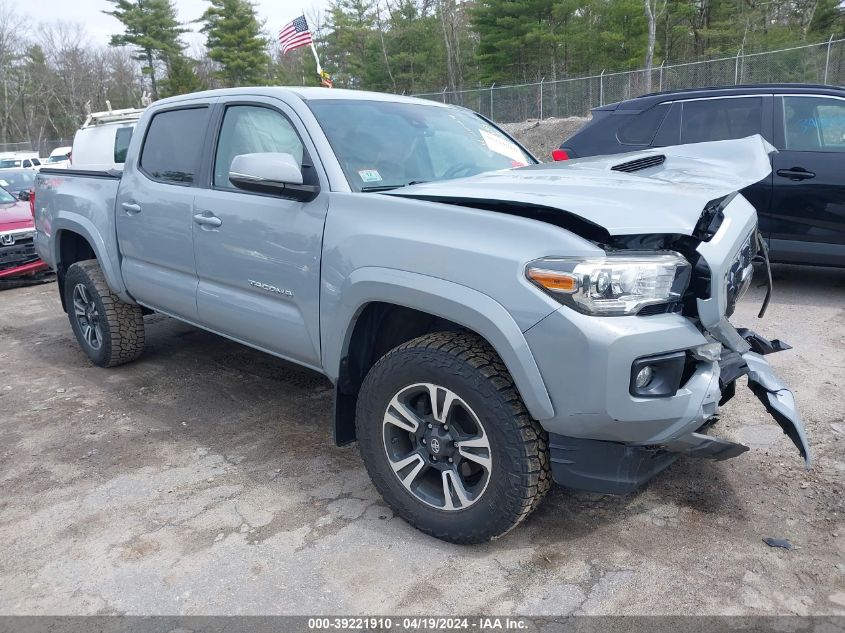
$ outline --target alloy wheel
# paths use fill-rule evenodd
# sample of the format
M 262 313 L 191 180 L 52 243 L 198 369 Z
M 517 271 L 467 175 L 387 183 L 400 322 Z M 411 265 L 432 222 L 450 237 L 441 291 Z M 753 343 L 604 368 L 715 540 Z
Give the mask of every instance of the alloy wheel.
M 403 486 L 417 499 L 430 506 L 447 511 L 460 511 L 476 503 L 487 488 L 493 464 L 490 443 L 481 421 L 468 404 L 450 389 L 430 383 L 417 383 L 401 389 L 390 401 L 383 418 L 383 438 L 385 451 L 393 471 Z
M 102 346 L 103 340 L 102 329 L 100 321 L 100 316 L 96 304 L 91 297 L 85 285 L 80 283 L 74 287 L 73 294 L 73 305 L 74 313 L 85 341 L 92 349 L 97 350 Z

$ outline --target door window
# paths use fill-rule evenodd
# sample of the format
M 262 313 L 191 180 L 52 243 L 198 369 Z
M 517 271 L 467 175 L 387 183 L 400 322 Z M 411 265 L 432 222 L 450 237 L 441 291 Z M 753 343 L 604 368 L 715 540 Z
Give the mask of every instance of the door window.
M 785 96 L 783 102 L 785 150 L 801 151 L 845 152 L 845 101 L 820 97 L 793 97 Z
M 154 179 L 177 184 L 190 184 L 195 180 L 199 167 L 203 142 L 208 123 L 209 111 L 207 107 L 162 111 L 153 117 L 148 129 L 141 154 L 140 165 L 141 170 Z
M 301 169 L 303 156 L 303 144 L 289 120 L 277 111 L 268 108 L 257 106 L 240 105 L 227 108 L 221 129 L 216 151 L 213 183 L 215 187 L 234 188 L 228 177 L 231 164 L 234 158 L 239 155 L 255 153 L 290 153 Z
M 707 99 L 684 102 L 681 132 L 681 143 L 689 143 L 735 139 L 761 133 L 762 107 L 762 97 Z

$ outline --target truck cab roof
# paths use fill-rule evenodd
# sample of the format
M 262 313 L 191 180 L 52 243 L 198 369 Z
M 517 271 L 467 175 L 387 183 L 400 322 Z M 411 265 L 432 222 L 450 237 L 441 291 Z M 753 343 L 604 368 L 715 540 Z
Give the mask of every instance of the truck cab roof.
M 231 88 L 211 90 L 172 97 L 155 102 L 154 106 L 158 107 L 171 103 L 176 103 L 189 99 L 193 100 L 203 98 L 234 96 L 248 96 L 285 97 L 295 96 L 303 101 L 336 99 L 377 101 L 407 103 L 417 103 L 431 106 L 448 107 L 452 106 L 434 101 L 414 97 L 359 90 L 343 89 L 329 89 L 321 87 L 280 86 Z

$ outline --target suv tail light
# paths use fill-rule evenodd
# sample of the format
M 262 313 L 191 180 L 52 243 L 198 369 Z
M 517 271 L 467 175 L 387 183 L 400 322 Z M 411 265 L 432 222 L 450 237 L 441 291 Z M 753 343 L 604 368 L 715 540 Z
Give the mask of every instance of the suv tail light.
M 554 149 L 551 153 L 552 157 L 554 161 L 564 161 L 569 160 L 570 157 L 568 152 L 563 149 Z
M 30 209 L 33 219 L 35 219 L 35 190 L 34 188 L 29 191 L 29 205 Z

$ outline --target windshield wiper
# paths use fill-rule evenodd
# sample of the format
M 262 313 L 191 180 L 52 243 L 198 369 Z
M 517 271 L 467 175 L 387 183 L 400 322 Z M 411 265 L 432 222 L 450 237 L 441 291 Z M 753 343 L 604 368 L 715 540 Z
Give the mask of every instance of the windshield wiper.
M 360 192 L 380 192 L 387 191 L 408 186 L 419 184 L 423 184 L 429 181 L 425 180 L 414 180 L 404 184 L 389 185 L 367 186 L 361 188 Z

